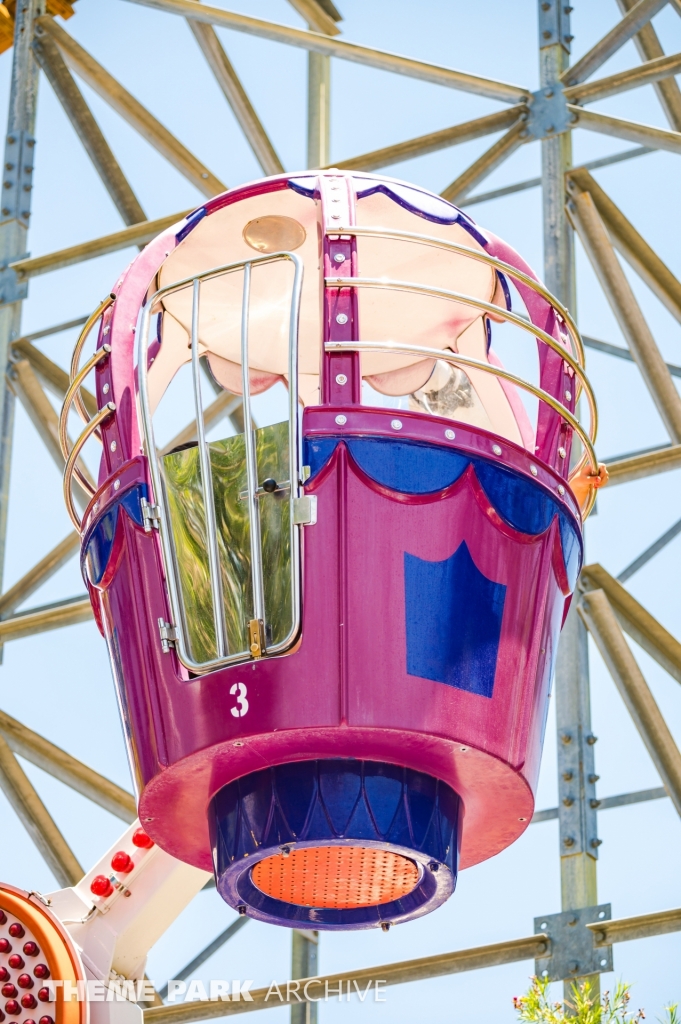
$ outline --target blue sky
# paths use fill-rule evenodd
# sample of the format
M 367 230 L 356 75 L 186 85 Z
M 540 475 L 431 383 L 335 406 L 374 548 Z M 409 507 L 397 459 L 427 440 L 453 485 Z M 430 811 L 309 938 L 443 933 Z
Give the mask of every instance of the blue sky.
M 77 14 L 64 26 L 112 73 L 229 186 L 260 176 L 258 167 L 183 20 L 120 0 L 77 0 Z M 324 972 L 427 955 L 531 934 L 534 916 L 560 910 L 557 822 L 535 825 L 506 853 L 461 875 L 455 896 L 434 915 L 390 931 L 321 936 L 320 969 Z M 90 623 L 8 644 L 0 674 L 2 708 L 127 788 L 130 783 L 104 642 Z M 537 26 L 534 0 L 448 0 L 340 0 L 343 35 L 350 40 L 537 88 Z M 335 60 L 332 66 L 332 159 L 341 159 L 498 110 L 493 101 Z M 34 256 L 117 230 L 122 223 L 45 79 L 40 80 L 35 182 L 29 247 Z M 678 817 L 667 799 L 600 814 L 599 902 L 612 902 L 613 918 L 681 905 Z M 322 1007 L 321 1019 L 330 1023 L 346 1015 L 399 1024 L 426 1016 L 432 1021 L 498 1024 L 513 1020 L 512 997 L 526 988 L 530 962 L 389 989 L 386 1002 Z M 305 167 L 305 53 L 225 30 L 219 34 L 288 171 Z M 17 411 L 5 587 L 10 585 L 69 531 L 58 473 L 20 406 Z M 616 575 L 680 516 L 678 471 L 604 491 L 587 529 L 587 555 Z M 680 277 L 678 156 L 656 153 L 598 171 L 595 177 Z M 666 442 L 666 433 L 634 365 L 591 351 L 587 365 L 600 404 L 601 428 L 597 447 L 601 458 Z M 591 677 L 599 795 L 606 796 L 661 784 L 597 652 L 591 649 Z M 84 85 L 83 91 L 150 219 L 200 204 L 200 194 Z M 119 252 L 32 280 L 22 326 L 28 332 L 87 313 L 104 296 L 135 251 Z M 667 1000 L 681 999 L 680 936 L 670 935 L 615 947 L 615 975 L 634 984 L 634 1001 L 654 1017 Z M 121 823 L 28 764 L 27 771 L 86 869 L 122 832 Z M 252 922 L 203 967 L 201 978 L 253 978 L 256 986 L 288 975 L 289 933 Z M 160 986 L 227 925 L 235 915 L 215 893 L 201 893 L 152 951 L 147 972 Z M 474 218 L 512 243 L 542 273 L 541 192 L 536 189 L 470 208 Z M 628 582 L 629 590 L 672 632 L 679 634 L 681 607 L 676 574 L 681 568 L 681 536 Z M 53 878 L 1 795 L 3 844 L 0 848 L 0 876 L 8 882 L 45 892 L 56 887 Z M 388 172 L 439 192 L 491 143 L 487 138 L 392 167 Z M 625 342 L 579 246 L 577 319 L 583 333 L 621 345 Z M 575 60 L 598 40 L 620 17 L 616 0 L 575 0 L 572 18 Z M 681 364 L 681 328 L 637 278 L 629 277 L 666 360 Z M 631 646 L 675 735 L 681 739 L 681 688 L 634 644 Z M 597 109 L 667 128 L 651 85 L 596 104 Z M 484 191 L 540 174 L 539 147 L 535 144 L 522 147 L 480 187 Z M 36 605 L 83 592 L 75 559 L 30 600 Z M 303 24 L 286 0 L 240 0 L 233 9 L 291 25 Z M 629 143 L 576 130 L 575 164 L 631 147 Z M 554 721 L 549 718 L 537 808 L 556 804 Z M 666 53 L 681 51 L 681 17 L 669 6 L 653 19 Z M 42 350 L 66 367 L 74 340 L 73 332 L 45 339 Z M 639 63 L 635 46 L 629 42 L 598 74 L 610 73 Z M 12 53 L 0 56 L 0 87 L 6 108 Z M 283 1020 L 284 1010 L 271 1010 L 270 1017 Z

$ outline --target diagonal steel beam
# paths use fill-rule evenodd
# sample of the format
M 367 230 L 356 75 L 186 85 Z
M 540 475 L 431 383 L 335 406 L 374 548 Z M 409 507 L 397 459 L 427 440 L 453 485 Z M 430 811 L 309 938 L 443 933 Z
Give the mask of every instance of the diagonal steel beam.
M 643 145 L 649 145 L 655 150 L 665 150 L 669 153 L 681 154 L 681 132 L 675 131 L 668 131 L 663 128 L 656 128 L 651 125 L 642 125 L 635 121 L 628 121 L 623 118 L 614 118 L 607 114 L 599 114 L 595 111 L 586 111 L 581 107 L 568 102 L 567 108 L 574 117 L 573 126 L 599 132 L 603 135 L 611 135 L 615 138 L 623 138 L 630 142 L 637 142 Z
M 84 876 L 84 871 L 11 750 L 4 737 L 0 736 L 0 786 L 39 851 L 62 888 L 74 885 Z
M 43 383 L 57 398 L 63 399 L 70 384 L 69 374 L 36 347 L 26 338 L 22 338 L 11 344 L 11 356 L 14 361 L 27 360 Z M 80 393 L 84 404 L 90 416 L 95 415 L 98 410 L 95 396 L 85 388 L 81 388 Z
M 593 590 L 584 595 L 578 606 L 579 613 L 594 639 L 601 654 L 668 793 L 681 817 L 681 754 L 626 640 L 604 590 Z
M 594 350 L 631 362 L 635 361 L 629 349 L 583 335 L 582 339 L 585 346 Z M 671 375 L 681 379 L 681 366 L 675 364 L 665 363 Z
M 574 126 L 603 134 L 609 135 L 656 149 L 681 154 L 681 131 L 670 131 L 581 108 L 573 104 L 568 104 L 568 109 L 574 117 Z
M 222 27 L 383 70 L 510 103 L 527 102 L 528 90 L 522 87 L 364 46 L 322 34 L 298 29 L 239 14 L 192 0 L 130 0 L 142 5 Z
M 55 629 L 88 621 L 93 617 L 92 608 L 89 597 L 86 595 L 60 601 L 21 612 L 10 618 L 0 620 L 0 644 Z
M 499 189 L 467 196 L 464 204 L 466 207 L 537 187 L 542 186 L 542 177 L 537 177 L 519 182 Z M 611 165 L 653 152 L 655 151 L 648 147 L 636 147 L 636 148 L 611 155 L 611 156 L 588 162 L 582 165 L 589 170 Z
M 245 90 L 214 29 L 211 25 L 188 19 L 188 25 L 232 110 L 257 160 L 266 175 L 283 174 L 284 168 Z
M 668 79 L 655 83 L 654 87 L 661 105 L 669 123 L 674 130 L 681 131 L 681 91 L 676 81 L 672 79 Z M 635 45 L 642 60 L 649 61 L 663 56 L 664 52 L 656 32 L 652 24 L 647 24 L 641 28 L 634 38 Z M 624 14 L 633 7 L 637 0 L 617 0 L 620 9 Z M 678 7 L 679 0 L 672 0 L 672 7 Z
M 607 228 L 615 247 L 676 319 L 681 323 L 681 283 L 600 186 L 586 168 L 579 167 L 570 170 L 566 176 L 569 191 L 571 181 L 581 190 L 589 192 Z
M 681 54 L 677 54 L 655 58 L 639 66 L 595 81 L 566 88 L 564 92 L 569 103 L 588 103 L 648 84 L 654 84 L 665 80 L 681 71 Z
M 306 988 L 304 982 L 289 995 L 286 982 L 251 991 L 251 1001 L 236 1001 L 227 1003 L 206 1001 L 178 1003 L 144 1011 L 144 1024 L 182 1024 L 248 1012 L 280 1007 L 287 1002 L 294 1006 L 298 1001 L 311 1001 L 326 993 L 333 995 L 367 991 L 366 985 L 379 980 L 386 985 L 402 984 L 546 956 L 550 935 L 539 934 L 518 939 L 416 959 L 354 970 L 318 977 Z M 594 933 L 594 943 L 601 945 L 681 931 L 681 907 L 635 917 L 596 922 L 588 926 Z
M 209 198 L 226 190 L 226 186 L 180 142 L 138 101 L 84 49 L 49 16 L 43 16 L 36 22 L 57 44 L 68 66 L 137 131 L 204 195 Z
M 58 426 L 58 416 L 44 392 L 31 365 L 27 359 L 22 359 L 12 365 L 9 374 L 12 386 L 39 434 L 59 471 L 63 473 L 64 461 L 59 441 Z M 83 509 L 91 497 L 83 490 L 76 479 L 77 499 Z M 94 493 L 96 486 L 84 463 L 79 459 L 79 468 L 92 487 Z
M 182 981 L 188 978 L 220 948 L 251 920 L 246 916 L 241 916 L 234 921 L 180 971 L 174 974 L 174 980 Z M 159 995 L 163 1001 L 168 995 L 168 982 L 159 991 Z
M 612 576 L 600 565 L 595 563 L 585 567 L 582 572 L 581 583 L 587 590 L 599 589 L 605 593 L 622 627 L 631 637 L 640 646 L 674 678 L 681 683 L 681 644 Z
M 290 1000 L 292 1006 L 298 1001 L 311 1001 L 327 992 L 334 995 L 340 993 L 339 985 L 343 986 L 342 993 L 353 991 L 365 992 L 367 984 L 378 980 L 387 985 L 401 984 L 532 959 L 546 954 L 548 947 L 547 935 L 540 934 L 412 960 L 347 971 L 320 977 L 305 991 L 304 980 L 300 984 L 300 995 Z M 285 995 L 278 998 L 272 987 L 253 990 L 249 1001 L 175 1003 L 144 1012 L 144 1024 L 179 1024 L 278 1007 L 286 1003 L 287 984 L 283 982 L 278 985 Z
M 74 530 L 57 545 L 10 588 L 0 596 L 0 619 L 9 615 L 21 604 L 38 589 L 78 552 L 80 545 L 80 536 Z
M 522 105 L 516 105 L 495 113 L 386 147 L 335 163 L 333 167 L 342 170 L 356 170 L 369 171 L 434 152 L 490 134 L 511 127 L 527 108 Z
M 127 823 L 132 823 L 137 815 L 135 800 L 133 796 L 109 780 L 6 713 L 0 711 L 0 733 L 12 751 Z
M 629 579 L 669 544 L 681 531 L 681 518 L 652 544 L 647 547 L 640 555 L 623 570 L 618 574 L 617 578 L 620 583 L 625 583 Z
M 164 230 L 183 220 L 194 208 L 178 213 L 138 224 L 93 240 L 82 243 L 42 256 L 17 260 L 10 264 L 20 279 L 34 277 L 112 252 L 121 250 L 141 242 L 148 242 Z
M 291 5 L 307 23 L 311 30 L 333 36 L 339 34 L 340 31 L 336 24 L 336 19 L 330 16 L 319 3 L 315 0 L 288 0 Z
M 67 66 L 55 42 L 39 25 L 33 44 L 33 51 L 39 63 L 124 222 L 128 225 L 147 220 L 146 216 L 141 206 Z
M 681 467 L 681 445 L 668 445 L 650 450 L 646 450 L 620 457 L 608 462 L 609 482 L 610 487 L 623 483 L 627 483 L 653 475 L 674 470 Z
M 203 416 L 206 429 L 218 422 L 221 418 L 226 417 L 232 420 L 242 407 L 243 403 L 241 396 L 237 396 L 227 391 L 221 391 L 216 399 L 204 409 Z M 168 454 L 176 447 L 196 440 L 197 435 L 196 426 L 194 419 L 158 452 L 162 456 Z M 237 421 L 232 423 L 235 429 L 243 430 L 243 425 L 239 422 L 237 414 Z
M 604 224 L 589 192 L 573 190 L 567 205 L 568 213 L 585 249 L 610 306 L 626 339 L 648 389 L 672 441 L 677 444 L 681 443 L 681 399 L 629 283 L 616 255 Z
M 461 202 L 469 192 L 502 163 L 518 148 L 526 141 L 527 129 L 523 120 L 518 120 L 511 129 L 507 132 L 484 153 L 465 171 L 440 193 L 443 198 L 454 204 Z
M 574 85 L 587 79 L 630 39 L 634 36 L 665 6 L 668 0 L 639 0 L 614 28 L 578 61 L 564 72 L 561 77 L 565 85 Z

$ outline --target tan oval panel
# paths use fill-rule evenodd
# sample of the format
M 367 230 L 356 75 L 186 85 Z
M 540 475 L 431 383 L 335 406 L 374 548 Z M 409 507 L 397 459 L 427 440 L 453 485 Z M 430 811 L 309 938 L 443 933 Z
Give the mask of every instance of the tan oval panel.
M 243 238 L 250 247 L 261 253 L 272 253 L 280 251 L 291 251 L 300 247 L 306 239 L 306 233 L 304 227 L 297 221 L 286 216 L 270 215 L 251 220 L 243 230 Z
M 408 858 L 383 850 L 370 848 L 329 846 L 294 850 L 286 857 L 282 854 L 267 858 L 257 863 L 252 870 L 252 880 L 260 891 L 283 902 L 304 906 L 345 909 L 387 904 L 406 895 L 418 885 L 419 873 L 416 864 Z

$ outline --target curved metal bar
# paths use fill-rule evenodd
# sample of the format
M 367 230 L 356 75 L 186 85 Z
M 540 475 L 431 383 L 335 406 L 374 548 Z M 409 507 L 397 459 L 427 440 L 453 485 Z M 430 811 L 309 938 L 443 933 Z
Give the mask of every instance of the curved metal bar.
M 70 381 L 74 382 L 79 372 L 78 368 L 82 349 L 93 327 L 103 314 L 115 301 L 116 295 L 111 292 L 89 317 L 84 325 L 75 345 L 72 357 L 70 371 Z M 77 391 L 73 400 L 77 411 L 82 420 L 87 424 L 90 418 L 81 398 Z
M 327 234 L 350 234 L 367 237 L 376 237 L 393 238 L 432 246 L 453 251 L 498 269 L 526 285 L 547 301 L 565 322 L 568 328 L 571 342 L 580 366 L 585 366 L 585 352 L 580 333 L 570 313 L 544 285 L 524 272 L 500 259 L 485 252 L 476 250 L 461 244 L 430 236 L 384 228 L 373 228 L 353 226 L 346 229 L 334 228 L 327 229 Z
M 64 472 L 63 484 L 64 498 L 68 513 L 76 529 L 80 532 L 82 524 L 74 505 L 71 490 L 72 477 L 76 468 L 76 462 L 84 445 L 92 434 L 116 409 L 115 403 L 109 402 L 90 420 L 76 441 L 68 457 Z M 87 483 L 87 490 L 93 494 L 95 493 Z
M 199 341 L 200 307 L 200 280 L 195 279 L 193 283 L 191 331 L 191 361 L 197 432 L 200 475 L 205 518 L 206 542 L 207 549 L 217 655 L 223 658 L 228 652 L 227 633 L 224 614 L 224 601 L 221 580 L 221 573 L 217 537 L 216 516 L 212 472 L 209 449 L 206 439 L 201 392 Z
M 245 452 L 246 456 L 247 498 L 249 514 L 253 618 L 257 623 L 265 624 L 265 607 L 263 573 L 262 544 L 259 503 L 257 496 L 258 480 L 257 457 L 255 439 L 253 432 L 250 392 L 249 357 L 249 327 L 251 284 L 251 267 L 247 264 L 244 269 L 241 327 L 241 361 Z M 251 636 L 251 655 L 259 657 L 262 652 L 262 640 L 257 641 Z
M 92 369 L 104 358 L 110 354 L 111 347 L 107 344 L 98 349 L 95 353 L 80 370 L 71 382 L 65 395 L 59 419 L 59 442 L 64 459 L 68 459 L 69 451 L 69 446 L 67 429 L 68 423 L 68 416 L 71 405 L 83 382 Z M 85 422 L 89 423 L 90 419 L 88 415 Z
M 325 342 L 325 351 L 365 351 L 392 352 L 396 354 L 415 354 L 435 359 L 441 359 L 457 365 L 470 366 L 506 380 L 526 391 L 547 404 L 565 420 L 579 437 L 585 449 L 585 455 L 570 476 L 570 480 L 576 476 L 585 458 L 589 459 L 593 472 L 598 474 L 598 462 L 591 440 L 577 419 L 549 393 L 502 368 L 465 356 L 445 350 L 387 341 L 388 342 Z M 583 520 L 587 517 L 595 500 L 595 488 L 591 486 L 588 498 L 581 511 Z
M 325 278 L 325 284 L 332 287 L 363 287 L 412 292 L 447 299 L 500 315 L 506 320 L 533 336 L 540 338 L 546 345 L 559 354 L 571 368 L 582 385 L 588 401 L 590 417 L 590 440 L 595 442 L 598 426 L 598 417 L 596 403 L 590 383 L 582 368 L 562 347 L 554 338 L 541 329 L 513 313 L 484 300 L 448 290 L 405 282 L 367 278 Z M 580 395 L 577 391 L 575 398 Z

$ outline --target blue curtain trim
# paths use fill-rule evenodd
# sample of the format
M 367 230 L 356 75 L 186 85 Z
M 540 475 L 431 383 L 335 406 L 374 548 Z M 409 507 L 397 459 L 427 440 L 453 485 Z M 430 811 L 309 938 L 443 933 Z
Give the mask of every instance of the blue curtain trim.
M 93 584 L 98 584 L 103 576 L 109 561 L 114 542 L 120 509 L 124 508 L 131 519 L 140 527 L 144 527 L 141 499 L 149 497 L 146 483 L 140 483 L 127 490 L 111 505 L 91 529 L 84 547 L 84 561 L 88 579 Z
M 477 478 L 491 504 L 502 519 L 518 532 L 535 536 L 546 531 L 554 517 L 558 516 L 562 546 L 570 587 L 574 586 L 581 565 L 582 545 L 577 526 L 559 503 L 539 485 L 519 474 L 484 459 L 471 457 L 445 447 L 421 442 L 380 438 L 331 437 L 304 438 L 304 461 L 311 469 L 311 480 L 327 463 L 339 442 L 344 441 L 355 463 L 371 479 L 390 490 L 407 494 L 434 494 L 454 484 L 463 474 L 470 464 L 474 465 Z
M 407 670 L 409 675 L 432 680 L 492 699 L 506 592 L 506 586 L 488 579 L 475 565 L 466 543 L 462 542 L 458 549 L 448 559 L 432 562 L 404 552 Z

